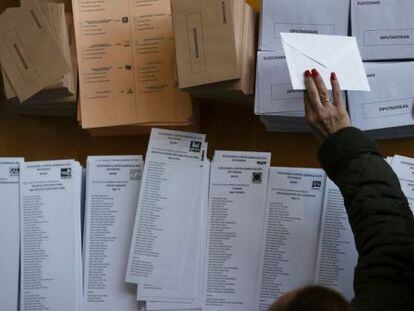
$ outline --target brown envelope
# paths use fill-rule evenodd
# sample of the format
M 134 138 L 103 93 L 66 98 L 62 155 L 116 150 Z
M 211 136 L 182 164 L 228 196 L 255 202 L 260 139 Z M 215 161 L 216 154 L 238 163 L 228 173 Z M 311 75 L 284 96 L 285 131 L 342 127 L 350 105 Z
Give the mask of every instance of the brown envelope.
M 242 17 L 234 14 L 235 30 L 237 51 L 239 62 L 239 66 L 241 75 L 240 79 L 194 87 L 186 88 L 185 91 L 195 96 L 202 97 L 214 97 L 237 98 L 241 98 L 247 95 L 252 95 L 254 92 L 256 44 L 256 25 L 257 15 L 250 5 L 241 0 L 244 9 Z M 242 29 L 236 27 L 237 23 Z
M 7 76 L 12 84 L 14 90 L 21 101 L 25 100 L 56 81 L 69 71 L 69 67 L 62 54 L 59 48 L 44 16 L 38 8 L 34 7 L 30 9 L 16 8 L 8 9 L 0 16 L 0 60 Z
M 238 1 L 226 0 L 171 0 L 174 31 L 177 65 L 177 69 L 180 88 L 185 88 L 240 78 L 240 72 L 238 64 L 238 57 L 236 45 L 235 28 L 233 21 L 233 5 Z M 239 25 L 237 28 L 242 29 Z

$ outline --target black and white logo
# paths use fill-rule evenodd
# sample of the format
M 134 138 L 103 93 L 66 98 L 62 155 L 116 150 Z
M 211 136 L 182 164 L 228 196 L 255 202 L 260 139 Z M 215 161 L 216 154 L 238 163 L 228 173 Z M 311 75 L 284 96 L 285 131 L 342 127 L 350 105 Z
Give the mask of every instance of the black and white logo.
M 72 173 L 71 168 L 61 168 L 61 178 L 64 179 L 70 179 L 72 175 Z
M 188 151 L 193 152 L 199 152 L 201 151 L 202 143 L 203 142 L 197 141 L 191 141 L 190 146 L 190 150 Z
M 18 177 L 20 173 L 20 169 L 17 167 L 13 167 L 9 168 L 9 176 L 12 177 Z
M 313 181 L 312 184 L 312 189 L 316 190 L 320 190 L 322 186 L 322 182 L 320 181 Z
M 253 172 L 252 175 L 252 183 L 255 184 L 261 184 L 262 182 L 262 172 Z
M 131 181 L 136 181 L 141 179 L 141 170 L 139 169 L 131 169 L 130 172 L 129 176 Z

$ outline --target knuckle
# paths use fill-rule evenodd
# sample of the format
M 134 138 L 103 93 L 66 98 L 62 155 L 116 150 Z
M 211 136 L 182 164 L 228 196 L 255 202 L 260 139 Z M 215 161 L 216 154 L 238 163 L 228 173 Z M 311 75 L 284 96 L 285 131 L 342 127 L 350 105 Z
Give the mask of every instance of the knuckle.
M 309 115 L 306 117 L 306 121 L 311 124 L 312 124 L 316 123 L 316 119 L 315 116 L 311 115 Z

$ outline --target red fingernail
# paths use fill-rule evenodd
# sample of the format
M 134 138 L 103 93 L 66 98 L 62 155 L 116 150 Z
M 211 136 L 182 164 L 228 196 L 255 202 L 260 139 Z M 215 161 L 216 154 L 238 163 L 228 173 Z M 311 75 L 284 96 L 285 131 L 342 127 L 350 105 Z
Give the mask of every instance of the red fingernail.
M 333 72 L 331 74 L 331 80 L 336 80 L 337 79 L 336 74 L 337 73 Z
M 311 72 L 308 70 L 306 70 L 305 73 L 305 77 L 308 78 L 311 76 Z
M 316 69 L 312 69 L 312 76 L 315 78 L 317 78 L 319 75 L 318 71 Z

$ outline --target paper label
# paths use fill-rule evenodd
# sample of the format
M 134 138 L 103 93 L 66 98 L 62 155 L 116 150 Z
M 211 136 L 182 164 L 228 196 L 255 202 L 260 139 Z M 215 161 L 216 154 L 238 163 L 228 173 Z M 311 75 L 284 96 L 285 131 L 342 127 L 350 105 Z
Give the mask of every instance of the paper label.
M 363 107 L 364 119 L 369 119 L 380 118 L 398 115 L 404 115 L 413 113 L 414 105 L 414 98 L 406 98 L 404 99 L 400 99 L 383 102 L 364 103 Z
M 331 24 L 324 25 L 312 24 L 301 24 L 281 23 L 274 23 L 274 39 L 281 39 L 280 33 L 288 33 L 311 34 L 316 34 L 335 35 L 335 25 Z
M 3 39 L 6 44 L 11 55 L 12 55 L 16 65 L 21 75 L 24 79 L 27 84 L 29 84 L 38 79 L 38 74 L 37 74 L 33 65 L 24 47 L 24 46 L 19 37 L 16 30 L 11 30 L 3 35 Z
M 205 51 L 203 33 L 201 17 L 201 13 L 196 13 L 192 14 L 187 14 L 187 24 L 188 34 L 190 45 L 190 54 L 192 73 L 196 73 L 205 72 L 206 70 Z
M 291 84 L 287 84 L 275 84 L 271 85 L 271 96 L 272 100 L 288 100 L 292 99 L 303 98 L 304 90 L 295 90 L 293 89 Z
M 406 29 L 384 30 L 366 30 L 364 34 L 364 46 L 381 46 L 404 45 L 414 45 L 414 28 L 410 29 Z

